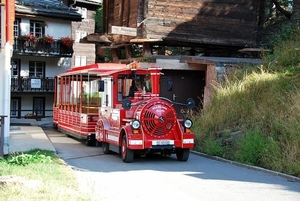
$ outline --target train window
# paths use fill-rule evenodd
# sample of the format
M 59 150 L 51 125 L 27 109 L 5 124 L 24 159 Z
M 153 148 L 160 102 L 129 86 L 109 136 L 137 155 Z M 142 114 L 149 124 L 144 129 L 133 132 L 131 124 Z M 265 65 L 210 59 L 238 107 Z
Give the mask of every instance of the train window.
M 128 77 L 128 75 L 119 75 L 118 80 L 118 101 L 121 101 L 126 98 L 130 97 L 134 97 L 134 93 L 137 92 L 144 90 L 147 92 L 151 92 L 151 76 L 149 75 L 136 75 Z
M 99 80 L 98 83 L 98 92 L 104 92 L 104 81 L 103 80 Z
M 168 83 L 167 88 L 168 91 L 172 91 L 173 86 L 173 82 L 170 80 L 166 83 Z
M 143 76 L 139 76 L 138 79 L 135 79 L 135 86 L 136 86 L 138 90 L 145 90 L 147 92 L 151 92 L 151 76 L 149 75 L 141 75 Z
M 98 85 L 102 82 L 99 82 L 99 80 L 91 80 L 87 81 L 83 81 L 82 83 L 82 87 L 81 92 L 82 103 L 87 105 L 88 106 L 99 106 L 101 102 L 101 93 L 99 93 L 99 88 L 102 88 Z
M 152 87 L 151 86 L 151 76 L 150 75 L 146 75 L 143 80 L 142 87 L 145 87 L 145 91 L 147 92 L 151 92 Z
M 123 97 L 123 79 L 118 79 L 118 101 L 122 101 Z
M 124 79 L 122 83 L 122 94 L 124 98 L 125 96 L 125 98 L 129 96 L 129 91 L 130 87 L 132 84 L 132 80 L 130 79 Z

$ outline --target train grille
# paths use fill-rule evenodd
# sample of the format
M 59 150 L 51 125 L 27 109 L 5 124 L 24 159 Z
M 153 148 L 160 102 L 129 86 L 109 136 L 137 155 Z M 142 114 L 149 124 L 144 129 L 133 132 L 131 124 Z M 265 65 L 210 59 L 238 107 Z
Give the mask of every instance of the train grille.
M 143 120 L 144 128 L 146 132 L 156 136 L 160 136 L 168 134 L 172 129 L 175 123 L 176 117 L 176 113 L 172 107 L 169 107 L 165 105 L 159 106 L 161 105 L 157 104 L 156 105 L 148 107 L 142 116 Z

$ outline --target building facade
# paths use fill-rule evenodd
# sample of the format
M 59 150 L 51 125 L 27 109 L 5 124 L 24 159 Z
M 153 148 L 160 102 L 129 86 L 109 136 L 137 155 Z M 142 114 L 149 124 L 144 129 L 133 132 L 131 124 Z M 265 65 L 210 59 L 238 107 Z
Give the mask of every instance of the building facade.
M 95 32 L 95 22 L 94 18 L 96 11 L 99 7 L 103 0 L 63 0 L 64 4 L 71 8 L 75 9 L 82 17 L 82 21 L 72 21 L 72 37 L 76 40 L 73 46 L 74 52 L 71 62 L 72 67 L 75 67 L 87 65 L 95 63 L 96 57 L 95 43 L 84 43 L 80 40 L 88 35 Z
M 75 40 L 72 35 L 72 21 L 81 21 L 82 17 L 77 11 L 67 6 L 58 0 L 16 0 L 15 5 L 14 39 L 13 54 L 11 61 L 11 118 L 39 118 L 52 116 L 52 109 L 54 90 L 54 76 L 59 73 L 64 72 L 72 67 L 73 43 Z

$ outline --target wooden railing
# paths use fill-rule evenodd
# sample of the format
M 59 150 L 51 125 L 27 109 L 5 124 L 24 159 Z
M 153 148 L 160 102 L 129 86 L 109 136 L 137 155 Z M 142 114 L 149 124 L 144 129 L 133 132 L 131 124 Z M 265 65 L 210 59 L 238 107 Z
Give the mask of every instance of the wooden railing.
M 11 78 L 11 92 L 54 92 L 54 79 L 53 77 L 39 78 L 19 77 L 15 78 Z
M 33 42 L 29 42 L 22 40 L 16 38 L 14 42 L 13 48 L 14 54 L 25 55 L 36 55 L 45 56 L 64 57 L 72 57 L 73 51 L 73 46 L 69 47 L 66 46 L 62 44 L 59 40 L 55 40 L 53 44 L 45 43 L 43 43 L 39 41 Z

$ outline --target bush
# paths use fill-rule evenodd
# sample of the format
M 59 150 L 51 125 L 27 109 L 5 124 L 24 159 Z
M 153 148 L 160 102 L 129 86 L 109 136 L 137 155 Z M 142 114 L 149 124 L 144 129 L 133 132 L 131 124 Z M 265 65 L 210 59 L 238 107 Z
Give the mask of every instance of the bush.
M 264 152 L 266 145 L 266 140 L 259 130 L 260 129 L 256 129 L 254 130 L 249 130 L 246 135 L 235 142 L 236 143 L 238 144 L 238 148 L 236 150 L 234 158 L 236 158 L 237 161 L 251 165 L 259 165 L 264 154 Z
M 272 55 L 267 55 L 266 58 L 265 58 L 269 68 L 270 69 L 278 71 L 283 70 L 292 66 L 298 65 L 300 62 L 300 51 L 299 53 L 300 45 L 300 25 L 296 23 L 289 23 L 289 24 L 282 26 L 278 33 L 271 38 L 269 42 L 268 46 L 274 51 Z
M 218 156 L 222 157 L 222 156 L 224 152 L 223 147 L 222 149 L 221 142 L 219 141 L 215 141 L 217 140 L 208 139 L 210 140 L 206 140 L 203 144 L 203 151 L 204 149 L 206 153 L 213 156 Z
M 40 151 L 38 151 L 32 150 L 31 152 L 23 153 L 15 153 L 10 155 L 5 158 L 8 164 L 20 165 L 24 166 L 33 163 L 51 163 L 52 161 L 52 157 L 48 155 L 48 156 L 44 154 L 40 153 Z

